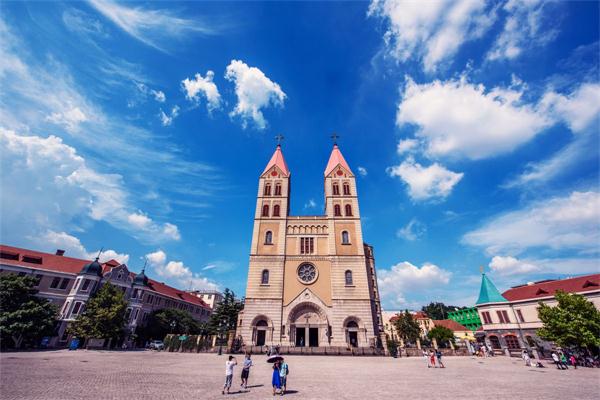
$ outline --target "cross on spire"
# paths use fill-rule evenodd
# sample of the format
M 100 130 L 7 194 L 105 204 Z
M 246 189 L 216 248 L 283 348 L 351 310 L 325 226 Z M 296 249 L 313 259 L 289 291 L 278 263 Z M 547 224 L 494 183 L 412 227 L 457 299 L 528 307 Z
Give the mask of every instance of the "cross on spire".
M 340 136 L 336 133 L 334 132 L 331 136 L 334 145 L 337 145 L 337 140 Z
M 279 134 L 275 136 L 275 138 L 277 141 L 277 145 L 280 146 L 281 142 L 284 138 L 284 136 L 280 134 Z

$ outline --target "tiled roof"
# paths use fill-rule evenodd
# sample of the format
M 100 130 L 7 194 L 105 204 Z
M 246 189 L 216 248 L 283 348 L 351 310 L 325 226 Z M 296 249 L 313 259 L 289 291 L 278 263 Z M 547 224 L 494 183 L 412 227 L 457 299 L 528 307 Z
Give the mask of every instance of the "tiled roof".
M 281 170 L 285 176 L 289 176 L 289 170 L 284 158 L 280 145 L 277 145 L 276 149 L 272 156 L 272 157 L 263 172 L 263 174 L 270 170 L 273 166 L 277 166 Z
M 469 329 L 455 321 L 450 319 L 445 319 L 443 320 L 433 320 L 434 325 L 436 326 L 440 326 L 445 327 L 453 331 L 453 332 L 460 331 L 469 331 Z
M 495 286 L 489 278 L 487 278 L 486 274 L 482 274 L 482 280 L 479 297 L 476 303 L 477 305 L 481 304 L 492 303 L 497 303 L 506 302 L 507 299 L 503 297 Z
M 329 160 L 324 173 L 324 176 L 328 176 L 331 172 L 333 170 L 339 165 L 346 169 L 348 172 L 352 174 L 352 172 L 349 166 L 343 156 L 337 145 L 334 145 L 333 149 L 330 156 Z
M 600 290 L 600 274 L 594 274 L 579 277 L 559 280 L 543 281 L 529 285 L 525 285 L 509 289 L 502 294 L 508 301 L 514 301 L 541 298 L 553 296 L 558 289 L 569 293 L 575 293 Z
M 17 260 L 13 260 L 2 257 L 0 261 L 4 264 L 27 268 L 52 271 L 78 275 L 83 267 L 91 262 L 91 260 L 87 260 L 63 256 L 4 245 L 0 245 L 0 250 L 3 254 L 10 255 L 18 255 Z M 207 308 L 210 308 L 202 299 L 157 281 L 149 279 L 149 288 L 159 294 Z M 121 264 L 115 260 L 110 260 L 102 264 L 104 274 L 113 268 Z M 41 261 L 41 263 L 35 263 L 23 261 L 23 256 L 28 256 Z M 131 272 L 133 278 L 135 274 Z

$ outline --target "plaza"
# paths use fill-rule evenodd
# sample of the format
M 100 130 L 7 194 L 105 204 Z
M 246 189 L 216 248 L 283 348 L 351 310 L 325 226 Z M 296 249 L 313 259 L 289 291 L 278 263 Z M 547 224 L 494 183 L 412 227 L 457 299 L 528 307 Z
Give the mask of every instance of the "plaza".
M 577 399 L 595 399 L 600 387 L 600 369 L 581 368 L 562 371 L 547 363 L 545 369 L 525 367 L 520 359 L 503 357 L 484 359 L 473 359 L 469 357 L 448 357 L 444 359 L 446 369 L 427 369 L 422 358 L 289 356 L 290 373 L 287 397 L 298 399 L 369 399 L 373 398 L 450 399 L 562 399 L 566 397 Z M 44 352 L 4 353 L 0 355 L 2 398 L 6 400 L 25 399 L 191 399 L 262 399 L 271 398 L 271 364 L 266 363 L 264 355 L 255 355 L 247 392 L 239 392 L 240 368 L 236 366 L 231 395 L 222 396 L 221 391 L 224 375 L 226 355 L 218 356 L 213 353 L 192 354 L 143 351 L 126 352 L 57 350 Z M 237 355 L 238 363 L 242 360 L 243 355 Z

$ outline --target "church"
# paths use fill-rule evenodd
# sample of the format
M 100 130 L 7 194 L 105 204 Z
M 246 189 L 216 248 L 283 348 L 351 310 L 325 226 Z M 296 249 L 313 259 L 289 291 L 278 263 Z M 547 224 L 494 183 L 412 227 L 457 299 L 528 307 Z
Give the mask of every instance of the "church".
M 289 216 L 291 173 L 279 144 L 259 179 L 250 255 L 245 307 L 238 320 L 238 334 L 246 346 L 279 346 L 320 348 L 337 346 L 358 348 L 381 347 L 385 341 L 372 245 L 363 242 L 356 182 L 356 178 L 337 145 L 334 144 L 324 174 L 325 215 Z

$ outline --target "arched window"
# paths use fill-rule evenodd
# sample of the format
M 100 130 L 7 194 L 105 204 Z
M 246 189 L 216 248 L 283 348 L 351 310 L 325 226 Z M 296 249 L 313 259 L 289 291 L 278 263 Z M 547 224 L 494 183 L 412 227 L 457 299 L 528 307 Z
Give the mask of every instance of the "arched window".
M 279 217 L 280 215 L 280 206 L 278 205 L 274 205 L 273 212 L 273 216 L 275 217 Z
M 275 189 L 275 194 L 276 196 L 280 196 L 281 194 L 281 184 L 277 183 L 279 184 L 276 184 Z
M 266 269 L 262 271 L 261 280 L 261 284 L 265 285 L 269 283 L 269 270 Z
M 345 273 L 345 284 L 347 285 L 351 285 L 353 284 L 352 271 L 348 270 L 346 270 Z
M 337 183 L 333 183 L 333 187 L 332 185 L 333 191 L 333 195 L 339 195 L 340 193 L 339 189 L 339 185 Z
M 270 184 L 266 184 L 264 188 L 264 195 L 266 196 L 270 196 L 271 194 L 271 186 Z
M 341 216 L 341 209 L 340 205 L 334 205 L 334 216 Z
M 508 335 L 504 337 L 504 338 L 508 348 L 511 349 L 519 349 L 520 347 L 519 341 L 518 340 L 516 336 L 512 335 Z
M 348 216 L 352 216 L 352 208 L 350 204 L 346 204 L 348 205 L 345 205 L 345 215 Z
M 265 244 L 272 244 L 272 233 L 271 231 L 267 231 L 265 235 Z
M 501 349 L 500 341 L 499 340 L 497 336 L 491 335 L 490 337 L 489 335 L 489 340 L 493 349 Z
M 264 205 L 262 211 L 262 216 L 264 217 L 268 217 L 269 215 L 269 207 L 268 205 Z
M 349 321 L 346 325 L 347 328 L 358 328 L 358 325 L 356 321 Z M 348 270 L 347 272 L 349 272 Z
M 350 244 L 349 237 L 349 233 L 347 231 L 343 231 L 342 234 L 342 244 Z
M 343 186 L 343 191 L 344 195 L 350 195 L 350 185 L 348 183 L 344 183 Z

